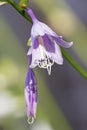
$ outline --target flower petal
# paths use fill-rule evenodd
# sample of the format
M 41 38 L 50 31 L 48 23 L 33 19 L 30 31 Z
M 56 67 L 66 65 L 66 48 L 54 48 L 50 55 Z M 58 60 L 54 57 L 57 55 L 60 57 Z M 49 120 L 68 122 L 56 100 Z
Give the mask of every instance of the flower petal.
M 40 35 L 41 36 L 43 36 L 45 33 L 42 27 L 39 23 L 40 22 L 37 22 L 33 23 L 33 25 L 31 31 L 31 35 L 32 39 Z
M 28 51 L 27 55 L 31 55 L 33 50 L 33 46 L 30 46 L 29 50 Z
M 33 44 L 34 42 L 33 47 L 35 50 L 39 45 L 38 37 L 37 37 L 33 39 Z
M 28 55 L 32 54 L 32 61 L 30 65 L 30 68 L 34 68 L 38 65 L 38 61 L 41 60 L 42 57 L 40 51 L 40 45 L 37 47 L 39 48 L 33 49 L 33 47 L 29 49 L 29 50 L 27 54 Z
M 28 66 L 30 66 L 32 62 L 32 54 L 28 55 Z
M 61 47 L 67 48 L 71 47 L 73 44 L 73 42 L 67 42 L 62 39 L 63 38 L 59 36 L 57 37 L 52 36 L 52 37 L 56 42 L 57 44 L 63 46 Z
M 39 21 L 38 24 L 43 28 L 44 34 L 53 35 L 51 36 L 56 36 L 57 35 L 49 26 L 44 23 Z
M 56 43 L 57 42 L 54 43 L 55 47 L 55 53 L 50 53 L 46 52 L 49 57 L 56 63 L 60 65 L 64 64 L 63 63 L 63 59 L 62 54 L 60 48 Z
M 55 52 L 55 48 L 54 43 L 51 38 L 51 37 L 45 34 L 46 35 L 42 36 L 44 46 L 46 50 L 46 51 L 51 52 Z

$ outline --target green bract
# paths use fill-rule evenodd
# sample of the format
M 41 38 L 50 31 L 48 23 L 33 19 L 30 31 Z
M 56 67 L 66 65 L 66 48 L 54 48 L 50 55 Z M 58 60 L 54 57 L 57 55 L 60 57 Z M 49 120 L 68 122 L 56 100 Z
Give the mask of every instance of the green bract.
M 25 9 L 28 5 L 29 1 L 30 0 L 20 0 L 19 5 L 21 7 Z

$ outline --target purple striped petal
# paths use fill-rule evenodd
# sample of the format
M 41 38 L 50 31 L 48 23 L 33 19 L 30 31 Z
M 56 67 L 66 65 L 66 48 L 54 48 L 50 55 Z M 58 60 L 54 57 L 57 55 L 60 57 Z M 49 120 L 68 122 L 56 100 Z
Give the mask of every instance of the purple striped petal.
M 63 63 L 63 59 L 61 51 L 59 45 L 56 44 L 56 42 L 54 43 L 55 47 L 55 53 L 53 53 L 47 52 L 47 56 L 56 63 L 60 65 L 64 64 Z
M 30 68 L 34 68 L 38 65 L 38 61 L 41 60 L 42 56 L 41 58 L 40 49 L 40 44 L 39 47 L 37 49 L 33 49 L 32 54 L 32 61 L 30 65 Z
M 29 120 L 27 121 L 30 123 L 34 123 L 32 122 L 36 115 L 37 103 L 37 92 L 36 79 L 34 73 L 32 69 L 28 68 L 28 71 L 26 76 L 25 85 L 25 90 L 24 88 L 25 92 L 25 99 L 26 103 L 27 115 Z
M 30 66 L 32 62 L 32 54 L 28 55 L 28 66 Z
M 54 52 L 55 54 L 55 48 L 54 43 L 51 37 L 46 34 L 43 36 L 42 37 L 44 46 L 46 50 L 46 51 L 50 52 Z
M 34 38 L 33 39 L 33 44 L 34 42 L 33 46 L 34 50 L 35 48 L 36 50 L 39 45 L 38 37 Z
M 73 44 L 73 42 L 67 42 L 62 39 L 63 38 L 59 36 L 57 37 L 52 36 L 53 40 L 55 40 L 57 44 L 63 46 L 61 47 L 67 48 L 71 47 Z
M 30 68 L 29 67 L 26 75 L 25 86 L 25 87 L 30 85 L 31 88 L 32 86 L 32 90 L 34 90 L 36 89 L 36 78 L 34 73 L 32 69 Z M 36 91 L 32 91 L 34 92 Z

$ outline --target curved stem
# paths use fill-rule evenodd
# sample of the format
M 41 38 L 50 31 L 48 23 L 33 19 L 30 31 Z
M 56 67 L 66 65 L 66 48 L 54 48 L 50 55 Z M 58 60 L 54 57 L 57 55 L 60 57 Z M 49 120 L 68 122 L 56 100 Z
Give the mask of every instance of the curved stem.
M 85 78 L 87 79 L 87 72 L 74 60 L 68 53 L 64 48 L 61 48 L 62 52 L 63 55 L 72 66 Z
M 16 2 L 12 0 L 8 0 L 8 3 L 12 6 L 24 17 L 31 23 L 33 23 L 31 18 L 25 10 L 19 6 Z
M 87 79 L 87 72 L 74 60 L 68 53 L 64 48 L 61 48 L 62 52 L 63 55 L 72 66 L 85 78 Z M 15 2 L 12 0 L 8 0 L 8 3 L 14 7 L 19 13 L 31 23 L 33 23 L 31 18 L 26 11 L 22 8 Z

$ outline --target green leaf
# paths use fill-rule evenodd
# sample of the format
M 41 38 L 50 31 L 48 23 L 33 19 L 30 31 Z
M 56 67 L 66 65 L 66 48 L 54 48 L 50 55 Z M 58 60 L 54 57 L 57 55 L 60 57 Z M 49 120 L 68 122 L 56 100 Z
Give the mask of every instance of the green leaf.
M 62 53 L 63 55 L 72 66 L 85 78 L 87 79 L 87 71 L 86 71 L 73 59 L 64 48 L 61 47 Z

